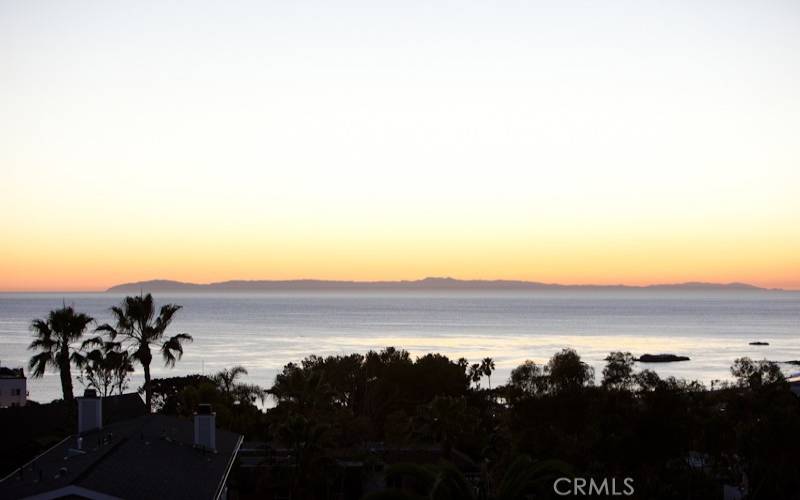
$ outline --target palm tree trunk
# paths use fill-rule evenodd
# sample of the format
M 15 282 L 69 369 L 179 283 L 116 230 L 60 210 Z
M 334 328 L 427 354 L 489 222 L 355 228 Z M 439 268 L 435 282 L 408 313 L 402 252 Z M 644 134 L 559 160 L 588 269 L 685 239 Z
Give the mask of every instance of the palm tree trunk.
M 150 386 L 150 380 L 151 382 L 150 373 L 150 365 L 149 361 L 145 362 L 142 362 L 144 373 L 145 382 L 144 389 L 145 387 L 146 405 L 147 411 L 151 413 L 151 404 L 152 390 Z
M 60 376 L 62 388 L 63 398 L 66 401 L 72 401 L 74 397 L 73 394 L 73 387 L 70 368 L 69 351 L 69 347 L 65 344 L 61 349 L 59 356 L 60 360 L 59 365 Z

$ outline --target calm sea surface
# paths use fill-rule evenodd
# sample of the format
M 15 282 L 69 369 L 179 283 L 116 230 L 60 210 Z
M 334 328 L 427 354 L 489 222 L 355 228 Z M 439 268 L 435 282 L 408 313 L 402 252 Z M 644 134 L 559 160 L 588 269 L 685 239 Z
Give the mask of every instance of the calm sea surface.
M 489 355 L 496 360 L 497 372 L 492 378 L 493 385 L 506 380 L 511 369 L 526 359 L 544 362 L 559 349 L 572 346 L 596 369 L 598 380 L 605 355 L 612 350 L 626 350 L 638 355 L 645 353 L 674 353 L 692 357 L 689 362 L 645 366 L 663 374 L 708 381 L 729 378 L 729 365 L 740 355 L 782 361 L 800 359 L 800 294 L 753 292 L 576 292 L 556 291 L 528 293 L 348 294 L 156 294 L 157 304 L 172 302 L 183 306 L 170 331 L 191 333 L 196 341 L 186 347 L 184 358 L 174 369 L 166 369 L 160 361 L 154 360 L 155 377 L 203 372 L 207 374 L 239 363 L 249 370 L 248 382 L 269 386 L 283 365 L 311 354 L 361 353 L 391 345 L 407 349 L 414 356 L 432 351 L 476 361 Z M 0 294 L 0 362 L 4 366 L 23 366 L 31 354 L 25 349 L 32 338 L 27 326 L 33 318 L 44 317 L 49 310 L 61 306 L 63 300 L 103 322 L 110 321 L 109 307 L 121 301 L 121 294 Z M 30 399 L 45 402 L 61 396 L 57 374 L 29 381 Z M 138 367 L 130 387 L 141 386 L 141 371 Z M 749 341 L 769 341 L 769 347 L 748 346 Z M 783 365 L 788 374 L 800 368 Z M 76 395 L 83 389 L 76 381 Z

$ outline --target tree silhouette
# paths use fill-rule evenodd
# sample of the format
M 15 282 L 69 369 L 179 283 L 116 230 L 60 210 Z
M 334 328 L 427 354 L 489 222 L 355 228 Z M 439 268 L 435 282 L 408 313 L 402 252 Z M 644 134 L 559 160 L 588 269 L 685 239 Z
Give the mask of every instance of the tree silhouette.
M 285 422 L 279 426 L 276 433 L 278 438 L 292 449 L 292 454 L 294 461 L 294 469 L 291 480 L 291 493 L 290 498 L 310 498 L 309 494 L 305 491 L 308 487 L 310 482 L 308 476 L 312 474 L 315 470 L 319 470 L 318 464 L 323 457 L 329 426 L 325 424 L 320 424 L 301 415 L 294 414 L 289 416 Z
M 468 377 L 471 382 L 475 383 L 478 388 L 479 384 L 483 374 L 481 365 L 477 363 L 474 363 L 469 366 L 468 373 Z
M 577 390 L 585 386 L 593 384 L 594 376 L 594 372 L 593 368 L 581 360 L 580 356 L 572 349 L 563 349 L 551 358 L 547 366 L 550 388 L 554 392 L 568 392 Z
M 634 363 L 634 358 L 630 352 L 622 352 L 616 351 L 611 353 L 604 359 L 607 363 L 602 372 L 603 377 L 602 382 L 603 386 L 615 389 L 628 390 L 634 383 L 633 367 Z
M 755 361 L 747 357 L 736 358 L 730 369 L 731 373 L 737 380 L 737 384 L 741 387 L 748 387 L 752 389 L 758 389 L 765 385 L 768 385 L 785 382 L 785 378 L 780 368 L 776 363 L 765 360 Z
M 150 366 L 152 359 L 151 347 L 159 348 L 167 367 L 173 367 L 183 354 L 183 341 L 192 342 L 192 336 L 186 333 L 180 333 L 171 337 L 164 339 L 165 332 L 171 323 L 176 312 L 182 308 L 178 305 L 170 304 L 163 305 L 156 317 L 153 297 L 149 293 L 145 295 L 126 297 L 119 306 L 112 307 L 111 311 L 115 321 L 113 326 L 107 323 L 98 327 L 95 331 L 107 333 L 113 341 L 120 337 L 120 345 L 125 349 L 130 349 L 133 359 L 142 365 L 144 371 L 146 404 L 149 411 L 151 407 L 152 391 L 149 386 L 151 378 L 150 371 Z
M 537 365 L 534 361 L 526 360 L 523 364 L 515 368 L 511 372 L 508 387 L 513 389 L 526 396 L 533 396 L 546 390 L 546 378 L 541 367 Z
M 29 327 L 37 338 L 29 345 L 28 349 L 40 352 L 31 357 L 29 364 L 30 373 L 33 378 L 41 378 L 48 369 L 60 372 L 63 399 L 70 402 L 73 398 L 73 386 L 70 365 L 76 362 L 76 356 L 77 351 L 72 344 L 80 339 L 93 318 L 83 313 L 76 313 L 72 306 L 64 306 L 60 309 L 52 310 L 46 319 L 34 319 Z
M 284 367 L 283 371 L 276 376 L 274 386 L 265 392 L 270 395 L 280 404 L 288 405 L 294 414 L 309 415 L 317 413 L 321 409 L 327 407 L 334 396 L 334 392 L 326 380 L 323 372 L 308 370 L 293 363 L 289 363 Z
M 422 438 L 431 440 L 440 444 L 443 456 L 448 459 L 454 445 L 460 436 L 471 431 L 476 424 L 477 420 L 474 409 L 469 407 L 464 397 L 436 396 L 429 404 L 419 407 L 415 425 L 415 434 Z
M 74 355 L 76 365 L 82 369 L 78 379 L 84 386 L 94 388 L 105 397 L 116 392 L 121 395 L 126 388 L 130 374 L 134 371 L 132 358 L 129 352 L 120 349 L 120 344 L 116 342 L 104 341 L 100 336 L 86 340 L 82 345 L 81 350 L 86 351 L 91 347 L 96 346 L 96 348 L 83 354 L 79 352 Z
M 232 401 L 245 402 L 253 402 L 257 399 L 263 403 L 266 397 L 266 391 L 257 385 L 241 383 L 237 381 L 242 375 L 247 375 L 248 371 L 241 364 L 230 368 L 223 369 L 212 376 L 212 379 L 221 393 Z
M 216 373 L 212 378 L 223 393 L 228 394 L 232 393 L 236 384 L 236 380 L 241 376 L 249 373 L 242 365 L 237 365 L 230 368 L 226 368 Z
M 495 369 L 495 364 L 494 360 L 490 357 L 486 357 L 481 361 L 480 368 L 481 372 L 487 376 L 488 378 L 489 389 L 491 390 L 491 375 Z

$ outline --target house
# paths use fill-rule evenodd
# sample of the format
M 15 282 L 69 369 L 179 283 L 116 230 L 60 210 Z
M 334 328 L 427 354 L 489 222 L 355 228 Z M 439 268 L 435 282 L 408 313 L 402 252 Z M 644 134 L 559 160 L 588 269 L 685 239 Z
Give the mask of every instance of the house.
M 22 368 L 12 369 L 4 367 L 0 367 L 0 408 L 17 407 L 21 407 L 26 405 L 27 397 L 26 379 Z
M 227 497 L 227 478 L 242 441 L 242 436 L 216 428 L 215 416 L 209 405 L 201 405 L 192 419 L 150 414 L 104 425 L 102 400 L 90 389 L 79 399 L 77 413 L 78 431 L 0 480 L 0 498 L 51 499 L 55 498 L 122 499 L 164 498 L 179 499 L 223 499 Z
M 77 432 L 77 408 L 78 402 L 74 400 L 70 402 L 59 400 L 46 404 L 40 404 L 30 401 L 23 407 L 12 407 L 0 409 L 0 429 L 13 429 L 13 432 L 4 432 L 0 456 L 0 479 L 16 469 L 21 465 L 67 437 Z M 142 416 L 148 413 L 144 402 L 139 394 L 130 393 L 102 398 L 103 423 L 106 425 Z
M 789 383 L 790 389 L 794 394 L 800 397 L 800 373 L 795 374 L 786 380 Z

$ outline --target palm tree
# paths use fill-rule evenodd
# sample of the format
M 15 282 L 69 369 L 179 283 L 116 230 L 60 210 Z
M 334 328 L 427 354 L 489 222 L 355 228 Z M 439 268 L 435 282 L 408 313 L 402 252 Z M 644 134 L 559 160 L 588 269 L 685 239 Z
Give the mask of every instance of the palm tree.
M 491 391 L 491 375 L 495 369 L 495 363 L 491 357 L 485 357 L 481 362 L 480 368 L 483 374 L 485 374 L 488 378 L 488 382 L 489 388 Z
M 330 405 L 331 400 L 335 397 L 335 392 L 327 382 L 324 372 L 316 371 L 308 371 L 293 363 L 289 363 L 284 367 L 283 371 L 276 376 L 274 385 L 264 392 L 274 398 L 276 402 L 285 404 L 298 414 L 305 415 L 311 415 Z
M 245 402 L 254 403 L 256 399 L 260 400 L 263 404 L 267 395 L 266 391 L 257 385 L 238 382 L 237 380 L 240 376 L 249 374 L 247 369 L 240 365 L 227 369 L 223 369 L 212 376 L 212 380 L 216 384 L 218 389 L 226 396 L 239 403 Z
M 468 371 L 468 377 L 471 382 L 475 383 L 477 388 L 480 389 L 480 381 L 483 375 L 483 373 L 481 365 L 477 363 L 474 363 L 469 366 Z
M 240 365 L 238 365 L 228 369 L 224 369 L 215 374 L 212 378 L 223 393 L 227 394 L 231 394 L 237 384 L 236 380 L 243 375 L 247 375 L 248 373 L 247 369 Z
M 63 305 L 61 309 L 52 310 L 46 319 L 34 319 L 29 327 L 37 338 L 29 345 L 28 349 L 38 351 L 29 361 L 29 367 L 32 377 L 40 379 L 48 369 L 59 371 L 64 401 L 69 401 L 73 399 L 73 388 L 70 364 L 76 361 L 77 350 L 71 345 L 80 338 L 94 318 L 82 313 L 76 313 L 72 306 Z
M 111 311 L 115 321 L 114 327 L 107 323 L 98 327 L 95 331 L 107 333 L 113 341 L 121 336 L 120 345 L 126 350 L 130 350 L 135 361 L 141 363 L 144 373 L 145 383 L 146 407 L 150 410 L 152 397 L 150 367 L 152 359 L 151 347 L 159 349 L 165 362 L 165 366 L 172 367 L 182 357 L 183 351 L 182 342 L 192 342 L 192 336 L 184 332 L 165 339 L 164 335 L 176 312 L 182 308 L 178 305 L 170 304 L 163 305 L 156 317 L 153 297 L 149 293 L 145 295 L 126 297 L 119 306 L 112 307 Z

